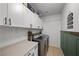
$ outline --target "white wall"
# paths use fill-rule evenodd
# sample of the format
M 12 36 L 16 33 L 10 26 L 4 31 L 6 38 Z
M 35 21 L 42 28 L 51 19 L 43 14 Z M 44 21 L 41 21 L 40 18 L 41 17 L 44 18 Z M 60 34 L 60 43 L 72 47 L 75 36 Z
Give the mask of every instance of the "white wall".
M 46 17 L 41 18 L 43 19 L 43 26 L 44 28 L 43 33 L 49 35 L 49 45 L 52 46 L 60 47 L 60 36 L 61 24 L 61 15 L 55 15 Z
M 62 18 L 63 16 L 62 21 L 62 30 L 65 31 L 70 31 L 79 32 L 79 6 L 78 8 L 79 4 L 79 3 L 70 3 L 66 4 L 66 5 L 63 11 Z M 70 11 L 73 12 L 73 23 L 74 21 L 73 26 L 74 26 L 73 29 L 67 29 L 67 17 Z

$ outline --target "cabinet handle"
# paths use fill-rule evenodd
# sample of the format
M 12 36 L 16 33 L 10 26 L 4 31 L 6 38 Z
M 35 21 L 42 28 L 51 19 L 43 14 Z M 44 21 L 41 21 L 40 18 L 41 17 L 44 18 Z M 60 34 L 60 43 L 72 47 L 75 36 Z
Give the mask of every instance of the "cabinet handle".
M 5 17 L 4 22 L 4 24 L 7 24 L 7 17 Z

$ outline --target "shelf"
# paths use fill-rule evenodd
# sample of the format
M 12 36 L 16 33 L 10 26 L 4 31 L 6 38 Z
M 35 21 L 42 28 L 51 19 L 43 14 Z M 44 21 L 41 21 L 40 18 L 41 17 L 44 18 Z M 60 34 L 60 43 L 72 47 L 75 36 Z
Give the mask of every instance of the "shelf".
M 42 30 L 44 29 L 36 28 L 24 27 L 15 26 L 7 25 L 0 25 L 0 27 L 7 27 L 11 28 L 9 27 L 14 28 L 22 28 L 30 30 Z

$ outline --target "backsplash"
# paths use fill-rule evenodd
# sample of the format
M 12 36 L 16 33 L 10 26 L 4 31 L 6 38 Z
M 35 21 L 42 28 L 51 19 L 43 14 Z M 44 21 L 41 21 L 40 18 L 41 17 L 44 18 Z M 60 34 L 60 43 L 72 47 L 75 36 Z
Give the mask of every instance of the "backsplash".
M 20 38 L 23 38 L 27 40 L 28 39 L 27 35 L 28 29 L 20 28 L 15 28 L 9 27 L 11 28 L 7 27 L 0 27 L 0 43 L 7 42 L 5 41 L 18 40 L 19 39 L 20 41 Z M 40 30 L 31 30 L 32 32 L 36 32 Z

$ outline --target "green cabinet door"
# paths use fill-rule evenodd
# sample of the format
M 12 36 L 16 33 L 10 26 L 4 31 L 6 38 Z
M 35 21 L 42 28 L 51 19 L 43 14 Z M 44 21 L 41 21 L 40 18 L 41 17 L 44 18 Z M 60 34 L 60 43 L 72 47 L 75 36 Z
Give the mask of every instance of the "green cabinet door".
M 76 48 L 77 52 L 76 50 L 77 53 L 77 56 L 79 56 L 79 39 L 77 39 L 77 44 Z
M 61 32 L 61 47 L 63 51 L 64 55 L 67 55 L 67 49 L 66 47 L 67 45 L 66 46 L 67 42 L 66 44 L 67 40 L 66 41 L 67 37 L 67 33 L 63 32 Z
M 65 54 L 65 50 L 64 52 L 65 48 L 64 39 L 65 34 L 64 36 L 64 32 L 61 31 L 61 47 L 64 54 Z
M 66 43 L 66 53 L 67 51 L 66 55 L 69 56 L 76 56 L 76 37 L 70 34 L 68 34 L 68 36 L 66 40 L 67 40 Z
M 65 35 L 62 37 L 64 37 L 63 41 L 64 39 L 64 43 L 63 46 L 64 44 L 64 48 L 63 52 L 64 50 L 64 55 L 67 55 L 67 41 L 68 37 L 67 33 L 62 34 Z

